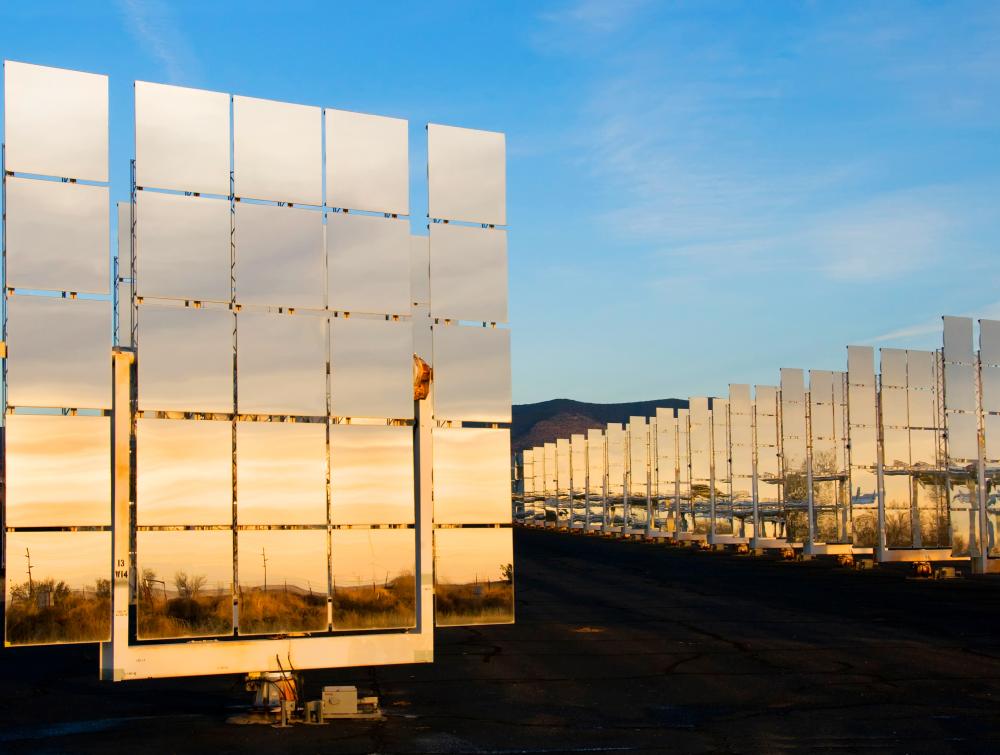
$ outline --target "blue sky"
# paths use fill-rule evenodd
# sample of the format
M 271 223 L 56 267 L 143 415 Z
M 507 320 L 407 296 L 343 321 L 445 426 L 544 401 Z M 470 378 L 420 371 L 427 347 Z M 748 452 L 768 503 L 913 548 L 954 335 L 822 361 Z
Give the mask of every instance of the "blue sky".
M 844 369 L 847 343 L 926 348 L 938 346 L 941 313 L 1000 318 L 1000 8 L 996 2 L 616 2 L 232 3 L 123 0 L 117 3 L 5 3 L 0 10 L 0 56 L 111 75 L 113 196 L 126 199 L 131 141 L 131 81 L 141 79 L 409 118 L 413 184 L 423 186 L 426 121 L 505 131 L 508 135 L 511 311 L 515 402 L 561 397 L 609 401 L 725 393 L 728 382 L 775 383 L 779 367 Z M 413 194 L 414 229 L 423 233 L 426 193 L 419 187 Z

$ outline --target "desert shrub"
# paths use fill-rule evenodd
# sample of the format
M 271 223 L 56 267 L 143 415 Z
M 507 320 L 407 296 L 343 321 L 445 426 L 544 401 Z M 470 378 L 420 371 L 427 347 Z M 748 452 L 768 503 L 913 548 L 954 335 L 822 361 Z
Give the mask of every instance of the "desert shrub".
M 98 584 L 87 590 L 73 591 L 61 580 L 49 579 L 13 585 L 6 609 L 6 639 L 11 644 L 38 644 L 68 642 L 87 642 L 106 641 L 110 635 L 111 618 L 110 593 Z

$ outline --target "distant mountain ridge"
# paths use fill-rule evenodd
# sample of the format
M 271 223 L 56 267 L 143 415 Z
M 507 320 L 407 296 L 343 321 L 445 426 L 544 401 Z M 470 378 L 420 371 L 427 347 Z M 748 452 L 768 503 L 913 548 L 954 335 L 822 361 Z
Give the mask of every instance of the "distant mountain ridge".
M 657 408 L 688 408 L 688 400 L 674 398 L 618 403 L 591 403 L 559 398 L 541 402 L 513 406 L 512 439 L 512 449 L 518 451 L 569 436 L 574 433 L 583 433 L 592 428 L 603 428 L 611 422 L 626 423 L 630 416 L 654 416 Z

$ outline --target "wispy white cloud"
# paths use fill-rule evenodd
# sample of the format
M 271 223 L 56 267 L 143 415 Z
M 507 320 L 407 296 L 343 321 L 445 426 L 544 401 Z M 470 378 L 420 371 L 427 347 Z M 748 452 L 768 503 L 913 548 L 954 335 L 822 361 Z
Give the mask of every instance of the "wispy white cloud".
M 160 0 L 118 0 L 126 28 L 144 50 L 162 65 L 167 83 L 192 83 L 191 79 L 199 76 L 200 65 L 190 44 L 177 23 L 172 8 Z
M 559 8 L 540 14 L 543 20 L 556 25 L 569 25 L 575 27 L 575 31 L 583 30 L 595 33 L 607 33 L 617 31 L 631 22 L 638 11 L 649 5 L 649 0 L 619 0 L 615 2 L 607 2 L 607 0 L 576 0 Z
M 921 339 L 928 336 L 937 335 L 939 339 L 942 332 L 942 319 L 938 316 L 898 328 L 869 339 L 863 342 L 874 344 L 888 342 L 903 342 L 915 339 Z M 956 316 L 977 319 L 1000 320 L 1000 301 L 996 301 Z

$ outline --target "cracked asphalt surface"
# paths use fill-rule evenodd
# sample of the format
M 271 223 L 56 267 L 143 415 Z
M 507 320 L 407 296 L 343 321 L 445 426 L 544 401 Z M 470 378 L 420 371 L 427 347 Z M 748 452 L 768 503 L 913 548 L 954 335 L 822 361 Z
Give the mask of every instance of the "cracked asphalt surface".
M 224 718 L 247 699 L 239 676 L 103 684 L 97 680 L 97 650 L 91 646 L 0 650 L 0 752 L 230 752 L 429 753 L 878 751 L 968 753 L 1000 751 L 1000 579 L 992 577 L 937 581 L 911 580 L 905 566 L 858 572 L 823 561 L 797 563 L 532 530 L 515 532 L 517 625 L 439 630 L 435 664 L 306 672 L 307 697 L 317 697 L 324 684 L 352 683 L 379 696 L 387 719 L 285 729 L 227 725 Z

